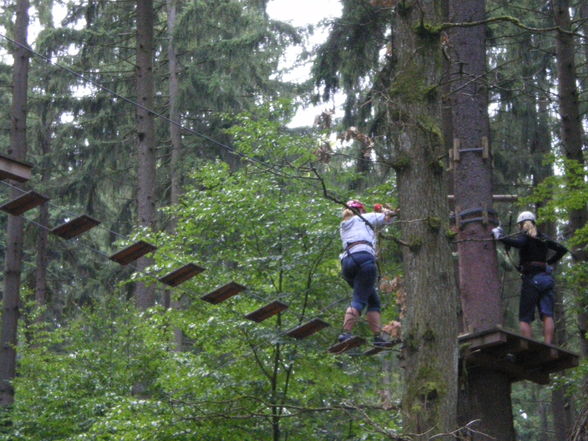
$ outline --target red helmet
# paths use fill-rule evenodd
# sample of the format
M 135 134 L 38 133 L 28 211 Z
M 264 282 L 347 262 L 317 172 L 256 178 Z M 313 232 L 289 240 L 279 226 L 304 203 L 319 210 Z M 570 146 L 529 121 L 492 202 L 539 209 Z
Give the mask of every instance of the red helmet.
M 365 207 L 364 204 L 357 200 L 351 200 L 347 202 L 346 205 L 349 208 L 354 208 L 358 210 L 362 213 L 366 212 L 365 211 Z

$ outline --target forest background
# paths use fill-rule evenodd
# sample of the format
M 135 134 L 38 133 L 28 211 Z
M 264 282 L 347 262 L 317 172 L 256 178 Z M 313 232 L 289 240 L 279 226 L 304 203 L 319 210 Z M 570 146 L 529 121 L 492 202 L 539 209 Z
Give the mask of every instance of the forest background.
M 22 216 L 0 215 L 4 277 L 0 399 L 3 420 L 1 440 L 360 440 L 411 439 L 401 416 L 404 362 L 400 349 L 369 357 L 333 357 L 325 351 L 337 336 L 350 290 L 339 276 L 339 225 L 342 203 L 351 198 L 397 206 L 402 137 L 395 98 L 419 90 L 418 78 L 408 78 L 401 91 L 392 80 L 402 71 L 397 23 L 404 9 L 420 2 L 342 0 L 341 17 L 324 22 L 329 38 L 317 47 L 304 46 L 312 30 L 274 20 L 267 14 L 268 0 L 38 1 L 3 1 L 1 44 L 14 57 L 0 63 L 3 152 L 34 165 L 33 179 L 27 185 L 2 180 L 5 202 L 32 188 L 50 201 Z M 541 227 L 574 251 L 558 268 L 558 344 L 582 354 L 581 366 L 553 376 L 549 387 L 515 382 L 512 397 L 517 439 L 539 441 L 571 439 L 587 420 L 586 361 L 586 210 L 588 195 L 585 164 L 586 84 L 588 80 L 588 7 L 584 2 L 487 0 L 487 71 L 483 78 L 488 94 L 495 194 L 518 194 L 519 202 L 494 205 L 506 229 L 514 231 L 512 219 L 522 209 L 538 210 Z M 385 321 L 402 319 L 406 305 L 402 283 L 405 239 L 394 225 L 380 237 L 381 292 Z M 572 157 L 563 128 L 569 113 L 563 111 L 556 9 L 563 4 L 569 13 L 574 70 L 572 79 L 580 133 L 580 153 Z M 508 257 L 499 249 L 505 327 L 517 329 L 518 278 Z M 311 76 L 304 82 L 286 82 L 281 57 L 292 46 L 303 47 L 300 61 L 312 64 Z M 84 213 L 102 222 L 81 237 L 66 241 L 48 233 L 54 227 Z M 289 123 L 302 105 L 330 103 L 335 93 L 343 97 L 343 107 L 316 114 L 315 126 L 292 128 Z M 158 246 L 155 252 L 123 267 L 108 257 L 140 239 Z M 192 263 L 205 268 L 201 274 L 173 288 L 158 281 L 172 270 Z M 248 288 L 220 305 L 204 303 L 199 297 L 232 281 Z M 318 316 L 332 325 L 305 340 L 287 337 L 287 331 Z M 290 308 L 260 324 L 243 316 L 276 299 Z M 41 29 L 29 49 L 20 44 L 33 16 Z M 452 49 L 445 33 L 432 30 L 441 57 Z M 445 180 L 450 178 L 448 157 L 437 158 Z M 55 23 L 54 5 L 65 8 L 65 18 Z M 451 241 L 448 204 L 443 230 Z M 19 90 L 24 117 L 16 118 Z M 439 121 L 449 145 L 452 139 Z M 362 321 L 359 333 L 369 334 Z

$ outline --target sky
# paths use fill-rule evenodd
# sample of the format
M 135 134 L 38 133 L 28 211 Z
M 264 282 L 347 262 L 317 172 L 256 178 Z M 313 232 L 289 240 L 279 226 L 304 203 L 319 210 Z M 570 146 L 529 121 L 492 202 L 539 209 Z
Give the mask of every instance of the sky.
M 278 20 L 287 22 L 295 26 L 317 25 L 321 20 L 339 17 L 341 13 L 341 4 L 339 0 L 269 0 L 267 11 L 271 18 Z M 315 118 L 322 110 L 332 108 L 334 103 L 329 103 L 322 105 L 299 109 L 293 120 L 289 125 L 292 127 L 312 125 Z M 299 82 L 305 81 L 308 77 L 310 73 L 310 65 L 308 64 L 296 69 L 290 74 L 283 78 L 287 80 Z M 309 42 L 310 46 L 322 43 L 327 38 L 327 33 L 325 29 L 315 28 L 315 33 L 311 38 Z M 291 49 L 285 54 L 284 61 L 284 65 L 295 62 L 297 55 L 301 49 Z M 337 106 L 337 100 L 337 96 L 335 103 Z

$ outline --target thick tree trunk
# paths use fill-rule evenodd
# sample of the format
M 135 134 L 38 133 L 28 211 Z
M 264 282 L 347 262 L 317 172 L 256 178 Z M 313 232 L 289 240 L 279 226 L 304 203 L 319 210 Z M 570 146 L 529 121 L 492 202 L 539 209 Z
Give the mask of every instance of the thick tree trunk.
M 404 3 L 395 27 L 400 69 L 392 80 L 390 104 L 392 110 L 401 112 L 398 145 L 394 160 L 397 176 L 402 236 L 407 245 L 403 249 L 407 303 L 407 313 L 403 325 L 404 349 L 403 347 L 405 386 L 403 392 L 403 409 L 404 431 L 411 433 L 427 434 L 414 439 L 427 439 L 434 434 L 452 432 L 456 427 L 457 378 L 457 311 L 458 301 L 448 235 L 448 216 L 447 191 L 444 167 L 438 161 L 445 151 L 441 127 L 441 81 L 443 62 L 438 36 L 428 34 L 427 30 L 421 27 L 422 21 L 433 26 L 443 20 L 444 13 L 440 2 L 409 2 Z
M 153 61 L 153 27 L 154 13 L 152 0 L 137 0 L 137 62 L 136 85 L 138 102 L 145 108 L 137 107 L 138 166 L 138 191 L 137 196 L 139 225 L 153 229 L 155 222 L 155 180 L 156 176 L 155 159 L 155 139 L 153 114 L 146 109 L 153 109 L 154 97 Z M 143 283 L 138 283 L 135 292 L 137 306 L 141 309 L 149 308 L 155 304 L 155 293 L 154 286 L 148 286 Z M 152 262 L 147 258 L 140 258 L 137 263 L 138 271 L 143 271 Z
M 500 285 L 495 244 L 489 239 L 492 225 L 487 219 L 492 219 L 492 166 L 489 151 L 490 140 L 486 78 L 486 25 L 469 27 L 458 27 L 451 30 L 449 40 L 451 50 L 451 95 L 453 115 L 454 159 L 454 185 L 456 221 L 460 227 L 458 237 L 459 283 L 465 331 L 472 332 L 501 325 L 503 320 Z M 513 424 L 510 381 L 506 375 L 496 371 L 480 369 L 471 371 L 462 380 L 459 413 L 459 424 L 466 424 L 476 419 L 480 420 L 479 430 L 502 441 L 514 441 L 515 436 Z M 449 18 L 451 22 L 467 22 L 485 20 L 485 0 L 451 0 L 449 4 Z M 483 435 L 474 434 L 472 439 L 485 439 Z
M 7 225 L 7 237 L 3 301 L 2 332 L 0 342 L 0 406 L 10 406 L 14 401 L 14 392 L 12 381 L 16 374 L 16 356 L 17 334 L 19 314 L 19 295 L 21 279 L 23 238 L 23 217 L 9 215 Z M 14 60 L 12 80 L 13 84 L 13 95 L 11 109 L 11 122 L 9 155 L 15 159 L 23 161 L 26 157 L 27 146 L 26 133 L 27 103 L 29 54 L 26 49 L 19 47 L 12 52 Z M 29 4 L 28 0 L 18 0 L 17 7 L 14 39 L 21 44 L 26 45 L 29 18 L 28 13 Z M 14 198 L 21 195 L 20 191 L 13 189 L 10 195 Z M 13 186 L 18 184 L 12 181 Z

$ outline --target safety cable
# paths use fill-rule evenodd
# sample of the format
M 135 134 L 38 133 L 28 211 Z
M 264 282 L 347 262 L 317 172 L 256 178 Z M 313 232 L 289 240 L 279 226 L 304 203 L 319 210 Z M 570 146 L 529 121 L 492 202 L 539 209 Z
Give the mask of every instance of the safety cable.
M 188 133 L 204 139 L 225 150 L 230 154 L 247 161 L 264 169 L 275 175 L 292 179 L 310 180 L 314 181 L 315 179 L 310 177 L 298 175 L 290 175 L 272 165 L 255 158 L 249 156 L 236 150 L 232 147 L 205 134 L 191 128 L 187 127 L 163 114 L 156 111 L 136 101 L 122 95 L 102 84 L 68 67 L 58 63 L 54 63 L 51 58 L 35 51 L 27 45 L 21 43 L 1 33 L 0 36 L 9 42 L 27 51 L 33 55 L 44 60 L 48 64 L 63 70 L 80 79 L 84 82 L 91 84 L 100 89 L 171 124 Z

